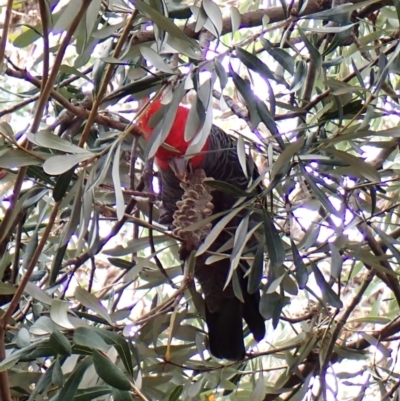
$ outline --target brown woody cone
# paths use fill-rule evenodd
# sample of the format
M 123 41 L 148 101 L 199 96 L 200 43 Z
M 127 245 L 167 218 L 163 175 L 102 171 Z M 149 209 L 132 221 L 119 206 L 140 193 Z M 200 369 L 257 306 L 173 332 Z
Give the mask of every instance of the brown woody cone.
M 204 170 L 199 169 L 192 172 L 188 172 L 180 185 L 185 190 L 181 201 L 177 201 L 177 209 L 173 216 L 174 234 L 180 238 L 183 242 L 184 247 L 189 251 L 198 248 L 201 242 L 209 233 L 212 226 L 210 222 L 194 230 L 186 229 L 193 224 L 202 221 L 207 217 L 211 215 L 214 208 L 212 201 L 211 191 L 203 182 L 206 177 Z

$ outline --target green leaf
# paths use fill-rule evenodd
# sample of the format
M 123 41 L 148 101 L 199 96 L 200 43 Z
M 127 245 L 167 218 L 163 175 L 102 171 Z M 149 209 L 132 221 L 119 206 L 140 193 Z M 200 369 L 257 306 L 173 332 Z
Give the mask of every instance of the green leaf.
M 81 72 L 77 69 L 71 66 L 64 64 L 62 64 L 59 69 L 60 72 L 73 76 L 79 77 L 89 82 L 92 82 L 88 75 L 85 74 Z M 39 132 L 36 134 L 37 135 Z
M 196 253 L 196 258 L 202 254 L 213 244 L 215 240 L 226 226 L 246 205 L 242 205 L 234 209 L 229 213 L 222 218 L 212 229 L 210 233 L 209 233 L 204 241 L 200 246 Z
M 113 401 L 133 401 L 133 399 L 130 391 L 124 391 L 114 388 L 112 390 L 112 396 Z M 135 398 L 137 398 L 136 396 Z
M 263 37 L 261 35 L 260 40 L 260 41 L 265 50 L 269 53 L 271 57 L 275 59 L 281 66 L 291 74 L 293 75 L 294 73 L 294 60 L 292 56 L 287 52 L 284 50 L 279 48 L 275 48 L 272 43 Z
M 291 239 L 291 248 L 293 257 L 293 261 L 296 269 L 295 274 L 296 280 L 300 289 L 304 289 L 306 286 L 308 279 L 308 271 L 298 250 L 294 242 Z
M 214 60 L 214 64 L 215 70 L 219 80 L 221 89 L 222 90 L 225 88 L 228 83 L 228 76 L 225 70 L 225 69 L 218 58 L 215 58 Z
M 252 129 L 256 129 L 260 122 L 260 117 L 257 111 L 257 104 L 254 93 L 249 83 L 248 83 L 235 72 L 229 63 L 229 70 L 235 85 L 235 86 L 242 96 L 245 102 L 250 115 L 250 121 Z
M 102 251 L 103 254 L 116 257 L 124 256 L 129 254 L 136 253 L 150 246 L 150 237 L 142 237 L 140 238 L 128 241 L 125 246 L 119 245 L 115 247 L 110 249 L 106 249 Z M 165 246 L 171 245 L 176 242 L 170 237 L 166 235 L 158 235 L 153 238 L 154 245 L 165 244 Z
M 11 295 L 15 293 L 16 289 L 12 284 L 5 283 L 0 281 L 0 295 Z
M 325 301 L 333 307 L 338 308 L 343 308 L 343 304 L 338 295 L 334 292 L 330 286 L 326 281 L 323 275 L 317 266 L 313 263 L 311 263 L 312 270 L 314 274 L 317 283 L 321 290 L 322 296 Z
M 256 56 L 250 53 L 236 45 L 235 50 L 237 56 L 244 65 L 255 72 L 259 74 L 265 80 L 276 80 L 273 74 L 266 64 L 265 64 Z
M 169 396 L 168 401 L 178 401 L 182 398 L 180 398 L 183 391 L 183 385 L 177 385 L 172 391 Z
M 56 183 L 53 190 L 53 198 L 55 202 L 61 201 L 64 196 L 66 193 L 69 187 L 69 185 L 74 175 L 75 169 L 76 168 L 72 168 L 59 176 L 56 181 Z
M 240 135 L 238 136 L 237 147 L 237 151 L 239 162 L 241 166 L 243 172 L 246 178 L 249 178 L 247 170 L 247 157 L 246 153 L 245 144 L 242 136 Z
M 75 232 L 80 221 L 82 200 L 83 184 L 83 180 L 85 175 L 84 172 L 81 172 L 74 186 L 70 192 L 70 194 L 75 194 L 73 202 L 72 208 L 70 208 L 71 214 L 69 219 L 63 231 L 60 244 L 61 247 L 67 244 L 70 239 L 72 234 Z M 69 200 L 67 196 L 64 200 Z
M 78 146 L 73 144 L 66 140 L 61 138 L 47 130 L 37 132 L 36 134 L 31 133 L 27 133 L 27 137 L 29 141 L 41 147 L 46 148 L 57 150 L 63 152 L 77 154 L 88 154 L 88 151 Z
M 206 14 L 214 26 L 217 32 L 218 36 L 220 36 L 222 32 L 223 26 L 223 22 L 222 13 L 218 5 L 211 0 L 203 0 L 202 5 Z
M 339 280 L 341 275 L 343 262 L 342 257 L 339 251 L 335 245 L 331 242 L 329 242 L 329 246 L 331 254 L 331 275 L 334 279 Z
M 112 177 L 114 185 L 114 191 L 116 200 L 116 204 L 117 218 L 120 222 L 124 216 L 125 212 L 125 202 L 122 190 L 120 175 L 120 164 L 121 142 L 116 149 L 113 161 L 112 168 Z
M 86 370 L 92 363 L 92 357 L 87 357 L 80 362 L 69 377 L 64 386 L 61 390 L 58 396 L 57 401 L 69 401 L 73 400 L 75 395 L 77 394 L 77 390 L 80 383 Z
M 272 265 L 277 267 L 283 265 L 285 258 L 285 251 L 282 240 L 269 214 L 267 210 L 263 209 L 264 226 L 265 234 L 265 239 L 268 252 L 268 256 Z
M 104 319 L 111 325 L 113 325 L 113 323 L 107 311 L 107 310 L 97 297 L 89 292 L 83 288 L 79 286 L 77 286 L 74 294 L 77 301 L 100 316 Z
M 94 349 L 93 352 L 93 360 L 95 369 L 100 378 L 105 382 L 113 387 L 123 391 L 127 391 L 131 390 L 131 382 L 127 377 L 110 359 L 100 352 Z
M 160 71 L 167 73 L 173 74 L 174 72 L 164 61 L 160 55 L 158 54 L 152 49 L 146 46 L 140 46 L 140 51 L 143 57 L 148 61 L 156 68 Z
M 315 68 L 317 75 L 318 75 L 321 69 L 322 65 L 322 57 L 320 53 L 308 39 L 303 30 L 299 27 L 298 26 L 298 30 L 301 37 L 310 54 L 310 56 L 313 62 L 314 62 Z
M 216 79 L 216 75 L 213 71 L 211 78 L 206 80 L 200 87 L 197 93 L 196 106 L 197 110 L 200 111 L 198 115 L 200 119 L 204 109 L 204 119 L 200 125 L 199 130 L 188 147 L 185 153 L 186 157 L 187 156 L 195 155 L 201 152 L 206 142 L 212 128 L 213 120 L 213 112 L 212 93 L 212 89 Z
M 305 171 L 303 167 L 301 167 L 302 172 L 305 179 L 309 185 L 312 191 L 316 196 L 321 203 L 326 209 L 328 212 L 336 216 L 340 217 L 340 213 L 333 206 L 326 195 L 316 184 L 312 176 Z
M 202 54 L 201 50 L 196 42 L 185 35 L 182 30 L 175 25 L 170 19 L 164 16 L 156 10 L 144 2 L 140 0 L 131 0 L 131 1 L 139 11 L 148 17 L 150 21 L 158 25 L 160 29 L 164 30 L 170 34 L 174 38 L 184 43 L 188 46 L 188 50 L 190 50 L 190 54 L 187 54 L 188 56 L 197 59 L 202 59 Z
M 235 32 L 239 30 L 241 23 L 241 15 L 237 8 L 233 6 L 230 7 L 230 11 L 232 30 L 232 37 L 235 33 Z
M 51 157 L 45 161 L 43 165 L 43 169 L 47 174 L 54 175 L 60 175 L 66 172 L 74 167 L 78 164 L 91 158 L 94 156 L 92 153 L 86 152 L 86 153 L 66 155 L 55 156 Z
M 220 181 L 212 179 L 207 179 L 207 177 L 204 181 L 208 187 L 218 190 L 235 197 L 253 197 L 254 195 L 243 190 L 229 183 L 224 181 Z
M 305 141 L 304 136 L 297 141 L 288 145 L 285 149 L 279 156 L 275 163 L 273 164 L 271 172 L 271 182 L 275 180 L 276 178 L 280 178 L 284 176 L 287 172 L 289 168 L 291 161 L 292 157 L 295 155 L 303 148 Z
M 387 234 L 382 230 L 378 227 L 374 225 L 372 227 L 376 232 L 379 236 L 382 241 L 389 249 L 400 265 L 400 253 L 397 247 L 399 246 L 399 242 L 398 241 Z
M 60 363 L 60 359 L 58 356 L 55 360 L 54 364 L 52 365 L 53 369 L 51 377 L 52 379 L 52 383 L 56 386 L 62 387 L 64 384 L 64 376 L 61 367 Z
M 47 305 L 51 305 L 53 299 L 45 292 L 33 283 L 32 282 L 28 282 L 24 288 L 24 292 L 30 295 L 30 296 L 38 301 L 43 303 Z
M 72 352 L 71 344 L 70 343 L 68 339 L 60 332 L 56 330 L 54 330 L 50 337 L 50 344 L 55 351 L 60 355 L 70 356 Z
M 26 24 L 23 25 L 26 29 L 18 36 L 13 40 L 13 45 L 18 48 L 25 48 L 33 43 L 42 37 L 42 28 L 41 24 L 35 25 L 37 26 L 33 26 Z
M 101 351 L 106 352 L 110 349 L 110 347 L 98 333 L 96 330 L 90 327 L 79 327 L 74 331 L 73 338 L 73 342 L 78 345 L 84 346 L 89 348 L 93 348 Z
M 94 399 L 97 399 L 105 395 L 106 395 L 110 394 L 112 390 L 109 386 L 95 386 L 97 387 L 92 387 L 84 389 L 78 389 L 74 398 L 73 397 L 73 401 L 90 401 Z
M 58 324 L 60 326 L 69 329 L 73 329 L 74 327 L 73 326 L 68 319 L 69 303 L 70 302 L 63 301 L 58 299 L 54 299 L 52 302 L 50 310 L 50 317 L 54 323 Z
M 53 26 L 53 34 L 61 33 L 67 30 L 69 26 L 70 26 L 80 6 L 79 0 L 72 0 L 65 5 L 61 11 L 60 16 Z
M 350 166 L 355 168 L 358 173 L 368 180 L 372 182 L 380 182 L 380 176 L 376 169 L 362 159 L 345 152 L 329 148 L 325 149 L 330 153 L 344 161 L 348 163 Z
M 130 350 L 129 346 L 126 340 L 120 335 L 107 330 L 95 328 L 96 332 L 103 338 L 106 343 L 114 346 L 126 369 L 129 373 L 129 375 L 133 376 L 132 356 Z
M 20 149 L 15 149 L 13 148 L 8 150 L 0 156 L 0 168 L 4 168 L 9 169 L 19 168 L 25 166 L 31 166 L 38 165 L 42 164 L 42 160 L 40 158 L 36 157 L 31 154 Z
M 251 268 L 248 278 L 247 293 L 251 294 L 255 293 L 258 289 L 263 276 L 264 268 L 264 244 L 260 243 L 257 248 L 257 249 Z
M 295 66 L 295 71 L 293 79 L 290 88 L 290 92 L 288 93 L 293 93 L 298 91 L 302 86 L 304 83 L 307 76 L 307 70 L 305 62 L 302 60 L 297 60 Z

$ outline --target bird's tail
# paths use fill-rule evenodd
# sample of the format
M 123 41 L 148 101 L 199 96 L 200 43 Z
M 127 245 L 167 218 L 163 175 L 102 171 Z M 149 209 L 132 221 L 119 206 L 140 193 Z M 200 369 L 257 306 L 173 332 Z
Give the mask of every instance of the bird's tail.
M 255 340 L 259 341 L 265 337 L 265 322 L 259 311 L 259 305 L 260 297 L 258 292 L 250 295 L 243 287 L 243 292 L 244 304 L 237 298 L 229 298 L 225 299 L 224 304 L 217 312 L 211 313 L 206 305 L 206 322 L 208 327 L 210 351 L 214 356 L 231 360 L 240 360 L 244 358 L 245 352 L 243 333 L 243 319 L 244 319 Z M 247 286 L 246 280 L 243 279 L 242 287 Z

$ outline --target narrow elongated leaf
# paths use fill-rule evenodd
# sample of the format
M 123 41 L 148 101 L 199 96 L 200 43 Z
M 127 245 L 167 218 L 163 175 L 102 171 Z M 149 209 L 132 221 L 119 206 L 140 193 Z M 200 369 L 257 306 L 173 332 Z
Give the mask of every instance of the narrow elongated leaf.
M 200 59 L 202 56 L 201 50 L 198 45 L 195 41 L 187 37 L 182 30 L 175 25 L 170 19 L 166 17 L 156 10 L 144 2 L 140 0 L 131 0 L 131 1 L 139 11 L 148 17 L 152 21 L 160 27 L 160 29 L 164 30 L 177 39 L 187 44 L 191 52 L 187 55 L 196 59 Z
M 317 74 L 319 74 L 319 72 L 322 66 L 322 57 L 318 50 L 315 47 L 308 39 L 306 35 L 300 27 L 299 26 L 298 30 L 301 37 L 304 42 L 304 43 L 307 48 L 314 63 Z
M 108 386 L 95 386 L 97 387 L 92 387 L 84 389 L 78 389 L 74 398 L 73 397 L 73 401 L 90 401 L 94 399 L 97 399 L 105 395 L 107 395 L 111 393 L 111 388 Z
M 79 286 L 77 286 L 74 293 L 76 300 L 86 307 L 90 309 L 96 313 L 104 319 L 109 322 L 110 325 L 114 325 L 108 313 L 106 308 L 105 308 L 97 297 L 89 292 L 83 288 Z
M 258 57 L 252 54 L 238 46 L 236 46 L 235 49 L 236 54 L 242 63 L 248 68 L 259 74 L 265 80 L 276 80 L 273 74 L 267 65 L 261 61 Z
M 283 265 L 285 258 L 285 251 L 282 240 L 268 212 L 263 208 L 264 227 L 266 244 L 268 252 L 268 256 L 272 265 L 277 267 Z
M 0 282 L 0 295 L 11 295 L 15 293 L 16 289 L 13 285 L 8 283 Z
M 338 280 L 339 279 L 341 274 L 343 261 L 339 251 L 336 246 L 332 243 L 330 241 L 329 246 L 331 253 L 331 275 L 334 279 Z
M 62 327 L 69 329 L 73 329 L 74 327 L 70 322 L 68 318 L 69 303 L 58 299 L 54 299 L 51 306 L 50 311 L 50 317 L 53 321 L 55 323 Z
M 54 187 L 53 194 L 53 198 L 55 202 L 59 201 L 63 198 L 66 193 L 70 183 L 74 174 L 75 170 L 76 169 L 72 168 L 59 176 Z
M 306 139 L 302 138 L 296 142 L 289 144 L 285 149 L 280 155 L 272 167 L 271 174 L 271 181 L 278 177 L 281 177 L 287 173 L 292 157 L 300 151 L 304 145 Z
M 318 199 L 328 212 L 339 217 L 340 217 L 340 213 L 335 209 L 324 192 L 318 187 L 314 181 L 313 177 L 307 173 L 305 171 L 302 166 L 302 168 L 303 176 Z
M 31 133 L 27 133 L 27 137 L 29 141 L 35 144 L 44 148 L 52 149 L 57 150 L 63 152 L 77 154 L 87 154 L 88 151 L 66 140 L 61 138 L 47 130 L 37 132 L 36 134 Z
M 219 59 L 217 58 L 215 58 L 214 62 L 215 70 L 219 80 L 221 88 L 222 91 L 226 86 L 228 82 L 228 77 L 224 67 L 222 65 Z
M 294 242 L 291 239 L 291 248 L 293 257 L 293 261 L 296 268 L 295 276 L 299 287 L 300 289 L 304 289 L 307 283 L 308 279 L 308 271 Z
M 91 158 L 94 156 L 92 153 L 87 152 L 85 153 L 73 154 L 69 155 L 65 155 L 53 156 L 46 160 L 43 164 L 43 169 L 47 174 L 52 175 L 59 175 L 64 173 L 71 169 L 78 164 Z
M 98 334 L 103 338 L 106 343 L 114 346 L 117 351 L 119 356 L 124 364 L 125 368 L 131 376 L 133 376 L 133 372 L 132 357 L 129 346 L 126 340 L 120 335 L 107 330 L 99 329 L 95 329 Z
M 300 89 L 305 81 L 307 74 L 307 69 L 304 61 L 303 60 L 299 60 L 297 61 L 296 62 L 295 69 L 295 73 L 292 81 L 290 89 L 290 93 L 296 92 L 296 91 Z
M 324 277 L 318 267 L 313 263 L 311 263 L 312 270 L 314 274 L 316 281 L 319 286 L 321 290 L 323 299 L 329 304 L 333 307 L 338 308 L 342 308 L 343 304 L 339 297 L 332 289 L 326 281 Z
M 272 43 L 263 37 L 261 35 L 260 40 L 260 41 L 265 50 L 286 70 L 293 75 L 294 71 L 294 60 L 292 56 L 287 52 L 284 50 L 279 48 L 275 48 Z
M 357 172 L 370 181 L 375 182 L 380 182 L 380 176 L 376 169 L 366 162 L 360 158 L 346 152 L 341 151 L 328 148 L 327 151 L 335 156 L 336 156 L 346 162 L 351 166 L 355 168 Z
M 250 273 L 248 277 L 248 281 L 247 290 L 249 294 L 255 293 L 259 287 L 261 280 L 263 276 L 264 268 L 264 244 L 260 243 L 257 248 L 257 249 L 251 268 Z
M 222 12 L 221 11 L 217 4 L 211 0 L 203 0 L 202 4 L 205 12 L 210 20 L 214 26 L 219 36 L 221 35 L 223 26 Z
M 134 400 L 132 398 L 131 392 L 127 391 L 124 391 L 114 388 L 112 390 L 112 397 L 113 401 L 130 401 Z
M 93 352 L 93 360 L 95 369 L 100 378 L 105 382 L 115 388 L 121 390 L 128 391 L 132 388 L 131 383 L 127 376 L 106 356 L 102 353 L 94 349 Z
M 73 342 L 76 344 L 91 348 L 94 348 L 101 351 L 106 352 L 110 349 L 110 346 L 106 344 L 104 340 L 93 328 L 89 327 L 78 327 L 74 332 L 73 338 Z
M 24 291 L 38 301 L 48 305 L 52 305 L 51 304 L 53 300 L 49 295 L 38 287 L 33 283 L 32 282 L 28 282 L 25 287 Z
M 69 401 L 73 400 L 77 392 L 78 387 L 81 381 L 86 370 L 92 363 L 92 357 L 87 357 L 82 361 L 80 362 L 69 377 L 64 386 L 61 390 L 58 396 L 57 401 Z
M 119 221 L 124 217 L 125 209 L 125 203 L 122 188 L 120 176 L 120 160 L 121 144 L 119 144 L 116 150 L 114 157 L 112 168 L 112 176 L 114 185 L 114 189 L 116 201 L 116 205 L 117 217 Z
M 232 35 L 234 35 L 237 30 L 239 30 L 241 22 L 241 15 L 237 8 L 233 6 L 230 7 L 230 11 L 232 30 Z
M 20 149 L 8 149 L 5 153 L 1 154 L 0 161 L 0 167 L 3 168 L 12 169 L 21 167 L 26 166 L 31 166 L 43 164 L 41 158 L 37 158 L 30 154 Z
M 56 330 L 51 334 L 50 339 L 50 344 L 55 351 L 59 354 L 62 355 L 70 356 L 72 352 L 72 350 L 70 342 L 68 341 L 67 337 L 60 332 Z
M 235 86 L 240 93 L 246 103 L 246 106 L 249 112 L 250 116 L 250 120 L 252 129 L 256 129 L 260 122 L 260 117 L 257 111 L 257 104 L 254 93 L 249 83 L 248 83 L 235 72 L 229 63 L 229 70 L 235 85 Z
M 140 51 L 143 57 L 148 61 L 156 68 L 160 71 L 167 73 L 173 74 L 173 70 L 165 63 L 161 56 L 152 49 L 146 46 L 140 46 Z
M 67 244 L 72 235 L 75 231 L 80 220 L 81 209 L 83 186 L 83 178 L 85 174 L 81 173 L 75 185 L 74 186 L 74 190 L 76 187 L 76 192 L 74 200 L 71 211 L 71 215 L 67 224 L 63 232 L 62 239 L 60 245 L 61 247 Z
M 247 179 L 248 177 L 247 166 L 247 162 L 246 151 L 244 141 L 242 136 L 240 135 L 238 136 L 237 147 L 237 152 L 239 161 L 244 174 L 246 177 Z
M 398 241 L 387 234 L 377 226 L 373 226 L 373 228 L 377 233 L 382 241 L 387 246 L 394 256 L 399 264 L 400 264 L 400 252 L 396 246 L 400 246 Z
M 243 205 L 233 210 L 228 214 L 221 219 L 213 228 L 199 248 L 196 253 L 196 257 L 197 257 L 204 253 L 214 242 L 217 237 L 231 220 L 246 206 Z

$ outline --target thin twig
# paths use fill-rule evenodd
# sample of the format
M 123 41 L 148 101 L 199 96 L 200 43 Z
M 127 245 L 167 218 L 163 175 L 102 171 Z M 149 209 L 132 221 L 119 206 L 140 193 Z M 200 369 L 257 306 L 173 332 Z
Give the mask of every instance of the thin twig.
M 49 35 L 48 37 L 49 29 L 48 12 L 47 4 L 45 0 L 38 0 L 39 8 L 42 26 L 43 51 L 43 59 L 42 80 L 42 84 L 41 91 L 42 93 L 47 82 L 49 71 L 49 53 L 50 55 L 49 46 Z
M 89 134 L 96 117 L 99 108 L 107 89 L 107 87 L 112 77 L 115 68 L 114 64 L 111 63 L 107 65 L 106 72 L 99 89 L 84 129 L 83 131 L 78 145 L 81 147 L 86 143 L 86 140 Z M 134 10 L 125 26 L 122 34 L 116 45 L 113 55 L 114 58 L 118 58 L 122 50 L 123 46 L 128 39 L 131 27 L 138 14 L 137 10 Z
M 156 251 L 154 242 L 153 229 L 149 227 L 149 241 L 150 247 L 152 254 L 152 256 L 157 266 L 160 271 L 164 276 L 169 284 L 174 288 L 176 288 L 176 286 L 168 275 L 157 255 L 157 251 Z M 149 202 L 149 222 L 151 226 L 153 219 L 153 206 L 152 202 Z
M 19 301 L 30 278 L 49 236 L 54 224 L 60 206 L 60 202 L 56 202 L 54 206 L 43 234 L 41 239 L 31 259 L 24 275 L 21 280 L 5 314 L 0 318 L 0 326 L 5 327 L 10 319 L 14 310 L 18 305 Z
M 64 56 L 66 50 L 74 33 L 85 14 L 91 2 L 89 1 L 82 1 L 81 6 L 64 36 L 59 48 L 50 73 L 45 86 L 41 92 L 40 98 L 39 98 L 33 122 L 32 121 L 31 132 L 36 133 L 39 127 L 42 116 L 47 103 L 53 89 L 53 86 L 58 74 L 60 66 L 61 66 Z
M 367 274 L 352 301 L 343 313 L 340 318 L 336 323 L 335 329 L 333 330 L 328 347 L 326 349 L 325 357 L 320 370 L 320 382 L 321 380 L 320 392 L 325 392 L 326 388 L 325 377 L 327 368 L 329 364 L 334 347 L 339 336 L 343 328 L 354 309 L 358 306 L 361 300 L 363 295 L 372 281 L 374 277 L 374 271 L 370 270 Z
M 5 18 L 2 25 L 2 33 L 0 45 L 0 69 L 2 69 L 4 60 L 5 60 L 5 51 L 7 43 L 8 38 L 8 34 L 10 31 L 10 25 L 12 13 L 13 4 L 13 0 L 7 0 L 7 2 L 5 12 Z

